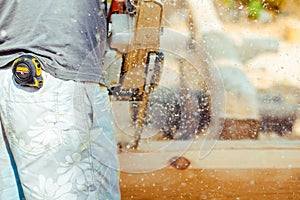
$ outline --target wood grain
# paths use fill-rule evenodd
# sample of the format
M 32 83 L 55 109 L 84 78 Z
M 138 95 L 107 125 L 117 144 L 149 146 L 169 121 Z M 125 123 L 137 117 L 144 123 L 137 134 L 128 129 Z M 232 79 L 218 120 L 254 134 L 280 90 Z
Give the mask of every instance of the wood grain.
M 121 172 L 120 183 L 122 195 L 122 199 L 208 199 L 292 199 L 300 199 L 300 141 L 257 141 L 253 142 L 249 141 L 220 141 L 208 156 L 200 161 L 198 158 L 200 141 L 196 141 L 183 156 L 190 160 L 191 164 L 189 168 L 184 170 L 178 170 L 169 166 L 162 169 L 144 173 L 131 173 Z M 154 149 L 164 144 L 161 142 L 149 147 L 145 147 L 144 150 Z M 151 165 L 151 163 L 142 163 L 145 165 Z M 167 151 L 164 156 L 169 156 Z

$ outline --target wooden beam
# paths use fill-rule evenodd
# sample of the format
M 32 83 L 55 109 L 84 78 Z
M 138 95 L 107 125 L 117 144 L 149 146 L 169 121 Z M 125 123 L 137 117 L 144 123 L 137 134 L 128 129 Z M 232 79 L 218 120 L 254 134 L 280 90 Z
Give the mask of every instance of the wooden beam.
M 195 141 L 183 155 L 186 158 L 192 163 L 186 170 L 178 170 L 170 166 L 163 167 L 152 171 L 141 173 L 121 172 L 120 183 L 122 195 L 122 199 L 300 199 L 300 141 L 264 141 L 242 140 L 240 141 L 219 141 L 208 156 L 203 159 L 199 159 L 199 148 L 203 141 Z M 150 145 L 141 145 L 144 152 L 160 148 L 166 144 L 166 142 L 157 142 Z M 149 166 L 157 164 L 149 158 L 142 163 L 135 163 L 137 170 L 141 170 L 143 166 Z M 177 146 L 182 147 L 184 142 L 175 142 L 173 151 L 178 152 Z M 164 157 L 173 156 L 172 150 L 167 152 L 161 152 Z M 133 154 L 126 152 L 121 155 L 121 164 L 125 162 L 126 154 Z M 151 169 L 147 167 L 144 169 Z

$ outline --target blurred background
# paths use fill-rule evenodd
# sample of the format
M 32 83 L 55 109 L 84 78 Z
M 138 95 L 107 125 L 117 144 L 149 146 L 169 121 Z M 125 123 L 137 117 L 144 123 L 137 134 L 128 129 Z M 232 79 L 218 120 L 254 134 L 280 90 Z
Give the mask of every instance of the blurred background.
M 244 71 L 250 82 L 257 92 L 260 120 L 261 118 L 260 135 L 259 139 L 269 139 L 281 137 L 292 139 L 300 139 L 300 0 L 253 0 L 247 1 L 241 0 L 215 0 L 214 4 L 220 19 L 223 23 L 226 34 L 230 35 L 234 40 L 236 45 L 239 50 L 244 66 Z

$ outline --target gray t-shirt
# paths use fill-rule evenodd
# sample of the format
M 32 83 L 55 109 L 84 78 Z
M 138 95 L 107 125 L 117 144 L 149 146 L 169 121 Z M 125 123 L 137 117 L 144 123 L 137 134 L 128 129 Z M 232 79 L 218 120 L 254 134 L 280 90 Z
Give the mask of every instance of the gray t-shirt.
M 89 81 L 93 82 L 104 83 L 104 79 L 102 73 L 102 64 L 106 42 L 106 25 L 105 12 L 99 0 L 0 0 L 0 68 L 2 68 L 19 56 L 25 53 L 34 54 L 44 63 L 44 70 L 59 78 L 69 80 Z

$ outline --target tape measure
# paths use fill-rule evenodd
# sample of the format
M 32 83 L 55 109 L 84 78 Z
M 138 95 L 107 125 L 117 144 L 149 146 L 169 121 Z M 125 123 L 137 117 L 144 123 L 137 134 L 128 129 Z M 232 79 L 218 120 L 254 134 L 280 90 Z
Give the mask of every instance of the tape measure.
M 13 62 L 12 67 L 13 76 L 15 81 L 19 84 L 23 86 L 26 86 L 40 88 L 43 86 L 42 69 L 41 63 L 39 61 L 36 57 L 29 55 L 22 55 Z

